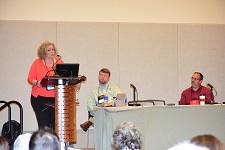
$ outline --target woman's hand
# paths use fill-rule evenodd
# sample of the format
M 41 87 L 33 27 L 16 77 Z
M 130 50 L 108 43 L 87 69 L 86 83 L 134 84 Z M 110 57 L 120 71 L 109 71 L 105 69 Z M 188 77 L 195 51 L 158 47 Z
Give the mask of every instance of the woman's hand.
M 76 85 L 76 91 L 79 91 L 81 87 L 81 83 L 77 84 Z
M 40 88 L 43 86 L 40 84 L 42 82 L 38 80 L 36 80 L 35 85 Z

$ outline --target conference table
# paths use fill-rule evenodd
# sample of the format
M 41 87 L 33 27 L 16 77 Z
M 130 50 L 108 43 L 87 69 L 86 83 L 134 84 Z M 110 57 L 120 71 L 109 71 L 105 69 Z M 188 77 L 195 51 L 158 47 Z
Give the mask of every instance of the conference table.
M 147 107 L 139 106 L 111 107 L 94 107 L 95 114 L 94 127 L 94 134 L 95 150 L 113 150 L 113 133 L 117 125 L 122 122 L 131 122 L 135 124 L 140 130 L 142 134 L 143 144 L 142 150 L 165 150 L 181 142 L 189 140 L 193 137 L 197 135 L 207 134 L 211 134 L 217 137 L 225 144 L 225 105 L 218 104 L 216 105 L 184 105 L 166 106 L 168 105 L 160 106 L 145 106 Z

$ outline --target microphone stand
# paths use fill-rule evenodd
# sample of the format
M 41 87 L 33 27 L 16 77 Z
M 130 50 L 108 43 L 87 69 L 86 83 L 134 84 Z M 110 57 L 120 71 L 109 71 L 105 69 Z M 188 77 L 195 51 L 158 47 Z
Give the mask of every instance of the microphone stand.
M 129 102 L 128 105 L 129 106 L 141 106 L 141 104 L 137 103 L 136 98 L 136 88 L 133 88 L 133 101 Z
M 214 104 L 213 99 L 213 88 L 210 89 L 211 93 L 210 91 L 211 102 L 209 103 Z M 214 101 L 215 101 L 215 100 L 214 99 Z
M 211 98 L 211 104 L 218 104 L 218 102 L 215 102 L 215 98 L 217 95 L 217 92 L 215 88 L 213 86 L 211 89 L 211 94 L 210 92 Z M 216 95 L 214 97 L 213 90 L 216 92 Z M 214 98 L 214 102 L 213 100 Z

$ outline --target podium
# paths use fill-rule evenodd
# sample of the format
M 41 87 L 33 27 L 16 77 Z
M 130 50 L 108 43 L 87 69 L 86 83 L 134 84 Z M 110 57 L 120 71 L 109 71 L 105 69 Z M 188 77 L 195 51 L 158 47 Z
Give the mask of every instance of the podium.
M 54 76 L 50 77 L 44 77 L 41 82 L 42 86 L 46 86 L 47 90 L 55 90 L 55 104 L 52 104 L 55 109 L 55 131 L 59 137 L 61 142 L 68 143 L 76 143 L 77 139 L 76 134 L 76 84 L 86 80 L 86 76 L 74 77 L 67 77 Z

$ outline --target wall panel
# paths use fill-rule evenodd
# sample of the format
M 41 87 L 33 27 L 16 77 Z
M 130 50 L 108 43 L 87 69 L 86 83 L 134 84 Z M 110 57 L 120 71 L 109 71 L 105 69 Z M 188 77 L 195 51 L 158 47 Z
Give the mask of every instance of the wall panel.
M 37 49 L 42 42 L 46 39 L 56 42 L 56 22 L 40 22 L 36 21 L 32 22 L 22 21 L 0 21 L 0 47 L 1 53 L 0 58 L 1 70 L 0 83 L 1 81 L 0 92 L 0 100 L 16 100 L 20 102 L 23 106 L 24 110 L 24 131 L 37 130 L 37 125 L 34 112 L 33 111 L 30 102 L 30 97 L 31 87 L 27 81 L 27 77 L 30 67 L 32 63 L 37 57 Z M 2 122 L 7 122 L 7 115 L 4 115 L 1 111 L 0 115 L 1 121 L 0 126 L 1 128 Z M 19 120 L 17 115 L 19 111 L 15 111 L 13 114 L 14 119 Z M 17 109 L 16 107 L 12 110 Z
M 177 24 L 158 24 L 136 23 L 120 23 L 119 31 L 119 40 L 120 64 L 121 85 L 128 93 L 129 99 L 133 100 L 132 94 L 132 90 L 129 86 L 131 82 L 136 86 L 138 91 L 139 99 L 164 99 L 171 102 L 174 101 L 176 102 L 178 99 L 177 90 L 178 92 L 177 68 Z

